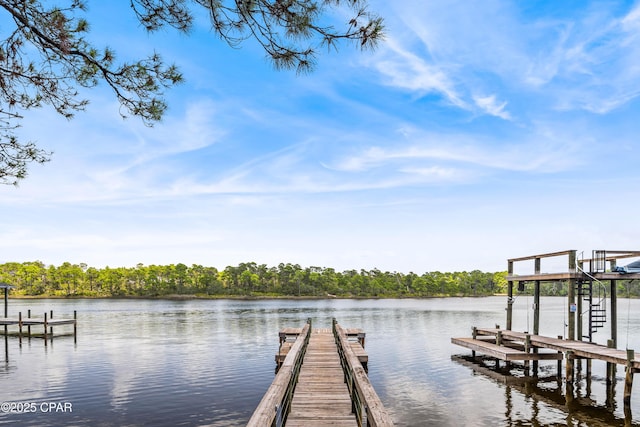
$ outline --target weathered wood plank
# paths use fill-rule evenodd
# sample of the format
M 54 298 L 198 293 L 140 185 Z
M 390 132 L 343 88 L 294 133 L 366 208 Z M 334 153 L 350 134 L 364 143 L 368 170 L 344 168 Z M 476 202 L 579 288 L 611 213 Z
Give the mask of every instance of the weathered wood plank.
M 276 416 L 276 408 L 282 401 L 292 374 L 292 370 L 297 355 L 303 347 L 307 332 L 311 326 L 307 324 L 297 338 L 286 357 L 281 367 L 269 388 L 248 422 L 247 427 L 262 427 L 271 425 Z
M 332 332 L 328 329 L 315 329 L 311 335 L 292 402 L 291 409 L 286 423 L 287 427 L 296 426 L 330 426 L 351 427 L 358 426 L 355 417 L 351 412 L 351 402 L 347 386 L 344 382 L 340 361 Z
M 76 319 L 48 319 L 46 323 L 48 326 L 52 326 L 72 324 L 76 323 Z M 23 326 L 44 325 L 44 319 L 36 318 L 23 318 L 21 322 Z M 20 320 L 16 318 L 0 318 L 0 325 L 18 325 L 20 322 Z
M 367 374 L 352 349 L 342 328 L 336 323 L 335 325 L 338 337 L 344 350 L 346 359 L 355 378 L 355 385 L 366 409 L 368 425 L 372 427 L 393 427 L 394 425 L 392 420 L 370 382 Z
M 500 346 L 490 342 L 469 338 L 451 338 L 452 343 L 505 361 L 526 360 L 561 360 L 563 357 L 562 353 L 530 353 L 504 346 Z
M 310 337 L 298 378 L 286 423 L 288 427 L 303 426 L 307 427 L 322 426 L 351 427 L 357 426 L 356 416 L 352 411 L 352 404 L 332 329 L 326 328 L 310 330 Z M 284 394 L 288 381 L 276 378 L 256 410 L 248 426 L 253 427 L 270 425 L 275 416 L 275 409 L 278 399 L 267 398 L 268 395 L 280 396 Z M 358 342 L 348 341 L 344 331 L 342 338 L 353 362 L 362 372 L 357 377 L 356 381 L 373 390 L 361 365 L 368 363 L 368 356 L 363 348 L 365 335 L 363 329 L 348 329 L 349 337 L 358 339 Z M 275 357 L 278 364 L 282 364 L 280 370 L 291 371 L 287 367 L 293 353 L 299 351 L 298 343 L 307 333 L 299 328 L 286 328 L 279 331 L 280 347 Z M 368 397 L 372 404 L 366 404 L 378 413 L 380 412 L 374 399 L 365 392 L 361 391 L 361 396 Z M 389 418 L 389 423 L 381 424 L 369 419 L 369 426 L 393 426 Z M 291 344 L 291 337 L 297 337 L 295 343 Z M 260 412 L 268 415 L 255 415 Z M 379 400 L 373 391 L 375 398 Z
M 606 347 L 598 344 L 581 341 L 561 339 L 536 335 L 530 335 L 530 341 L 532 346 L 554 350 L 562 352 L 573 352 L 574 357 L 593 359 L 624 365 L 628 364 L 626 351 Z M 527 334 L 508 330 L 500 330 L 493 328 L 476 328 L 477 333 L 481 335 L 497 335 L 498 331 L 502 334 L 503 339 L 525 342 L 524 341 Z M 634 360 L 630 362 L 633 368 L 637 370 L 640 369 L 640 360 Z

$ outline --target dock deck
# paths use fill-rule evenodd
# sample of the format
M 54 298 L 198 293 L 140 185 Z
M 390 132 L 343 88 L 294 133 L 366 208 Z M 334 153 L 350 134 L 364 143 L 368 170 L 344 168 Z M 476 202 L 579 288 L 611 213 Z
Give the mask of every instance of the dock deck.
M 1 334 L 6 336 L 11 335 L 17 336 L 21 338 L 24 334 L 27 337 L 35 337 L 52 338 L 54 333 L 53 326 L 73 325 L 73 331 L 63 334 L 76 336 L 77 332 L 77 313 L 75 310 L 72 318 L 53 318 L 53 310 L 48 313 L 44 313 L 43 317 L 31 317 L 31 311 L 29 309 L 27 317 L 23 317 L 20 311 L 18 318 L 10 317 L 0 318 L 0 324 L 3 328 Z M 32 327 L 42 326 L 42 333 L 37 333 L 32 331 Z M 8 330 L 11 326 L 13 331 Z
M 565 354 L 570 353 L 575 358 L 581 358 L 598 360 L 621 365 L 630 366 L 636 371 L 640 371 L 640 360 L 628 360 L 628 355 L 626 350 L 621 350 L 604 346 L 599 344 L 582 341 L 561 339 L 536 335 L 530 335 L 525 333 L 491 328 L 476 328 L 477 335 L 496 336 L 499 331 L 504 339 L 514 342 L 524 342 L 528 336 L 532 346 L 539 348 L 544 348 L 557 351 Z
M 356 417 L 352 412 L 352 405 L 348 387 L 345 382 L 338 352 L 334 337 L 330 329 L 314 329 L 311 335 L 291 405 L 291 410 L 286 423 L 287 427 L 307 427 L 324 426 L 357 427 Z
M 632 367 L 634 371 L 640 371 L 640 360 L 629 360 L 627 351 L 607 347 L 599 344 L 582 341 L 568 340 L 493 328 L 474 328 L 476 338 L 451 338 L 452 343 L 504 361 L 523 360 L 563 360 L 563 354 L 569 354 L 574 358 L 593 359 Z M 532 353 L 531 349 L 545 349 L 557 351 L 555 353 Z M 490 337 L 502 342 L 497 344 L 482 337 Z M 526 344 L 530 346 L 529 350 L 521 350 Z
M 276 357 L 279 368 L 275 378 L 248 423 L 247 427 L 272 426 L 304 427 L 324 426 L 349 427 L 366 425 L 376 427 L 393 427 L 393 423 L 368 379 L 362 360 L 369 361 L 363 346 L 365 333 L 358 329 L 343 329 L 334 319 L 332 328 L 312 329 L 309 323 L 303 328 L 287 328 L 279 332 L 280 348 Z
M 573 381 L 574 359 L 600 360 L 607 362 L 608 366 L 621 365 L 625 366 L 626 373 L 625 378 L 624 403 L 627 407 L 630 403 L 634 373 L 640 372 L 640 360 L 635 359 L 635 352 L 631 350 L 621 350 L 589 342 L 548 337 L 494 328 L 477 328 L 473 327 L 473 338 L 451 338 L 451 343 L 471 349 L 474 353 L 478 352 L 508 362 L 521 360 L 525 362 L 554 359 L 558 360 L 558 370 L 560 371 L 561 360 L 566 359 L 566 377 L 567 383 Z M 541 353 L 539 349 L 556 351 L 558 353 Z
M 505 361 L 514 361 L 519 360 L 523 361 L 530 360 L 561 360 L 563 357 L 562 353 L 537 353 L 529 352 L 506 346 L 500 345 L 487 341 L 475 338 L 452 338 L 451 341 L 454 344 L 465 347 L 483 354 Z
M 366 334 L 362 329 L 356 328 L 345 328 L 344 331 L 352 350 L 366 371 L 368 368 L 368 356 L 364 348 Z M 282 365 L 295 340 L 302 332 L 303 328 L 285 328 L 279 332 L 280 346 L 278 352 L 275 356 L 275 360 L 278 367 Z M 331 335 L 332 333 L 331 329 L 326 329 L 327 333 Z M 351 341 L 355 338 L 358 341 Z

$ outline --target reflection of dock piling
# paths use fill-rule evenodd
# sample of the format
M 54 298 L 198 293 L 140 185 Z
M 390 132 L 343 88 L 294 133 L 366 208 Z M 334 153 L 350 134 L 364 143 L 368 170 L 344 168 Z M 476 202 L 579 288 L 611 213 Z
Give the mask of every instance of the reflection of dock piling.
M 507 421 L 506 425 L 520 425 L 521 421 L 519 415 L 524 412 L 521 406 L 514 406 L 514 392 L 526 397 L 524 405 L 530 407 L 530 416 L 527 420 L 529 425 L 547 425 L 546 419 L 540 419 L 540 415 L 546 414 L 538 410 L 539 403 L 543 403 L 562 412 L 571 412 L 566 418 L 576 424 L 590 426 L 598 426 L 631 425 L 631 416 L 626 414 L 624 420 L 615 414 L 614 396 L 608 397 L 605 403 L 598 403 L 591 395 L 588 384 L 585 391 L 576 390 L 568 406 L 568 400 L 563 391 L 561 378 L 554 376 L 535 377 L 523 375 L 519 376 L 513 375 L 513 371 L 518 369 L 517 365 L 509 364 L 503 367 L 496 368 L 493 364 L 493 359 L 481 356 L 473 357 L 458 355 L 452 355 L 452 360 L 495 382 L 503 387 L 505 394 L 505 407 L 504 413 Z

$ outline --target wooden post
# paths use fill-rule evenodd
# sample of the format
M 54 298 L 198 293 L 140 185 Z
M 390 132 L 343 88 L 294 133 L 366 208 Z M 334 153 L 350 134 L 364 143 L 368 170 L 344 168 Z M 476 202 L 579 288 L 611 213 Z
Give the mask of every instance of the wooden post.
M 4 317 L 7 318 L 8 316 L 8 292 L 9 288 L 5 286 L 4 291 Z M 7 325 L 4 325 L 4 332 L 5 338 L 8 334 L 8 329 Z
M 513 295 L 513 281 L 508 281 L 508 296 L 507 307 L 506 311 L 507 311 L 506 327 L 507 331 L 512 329 L 512 317 Z M 508 275 L 511 276 L 513 275 L 513 261 L 508 261 Z
M 560 358 L 557 362 L 557 375 L 560 382 L 562 375 L 562 370 L 561 372 L 562 366 L 562 361 Z M 564 338 L 562 336 L 558 336 L 556 337 L 560 340 Z M 561 351 L 558 351 L 558 353 L 561 353 Z
M 472 337 L 474 340 L 477 339 L 477 329 L 474 325 L 474 327 L 472 327 Z M 475 358 L 476 356 L 476 351 L 474 350 L 472 350 L 472 357 Z
M 501 344 L 502 346 L 502 332 L 500 331 L 498 331 L 496 337 L 496 345 L 500 346 Z
M 634 371 L 632 362 L 634 358 L 634 350 L 627 349 L 627 359 L 625 380 L 624 395 L 623 399 L 625 407 L 631 404 L 631 397 Z
M 575 302 L 575 286 L 576 282 L 575 278 L 570 278 L 568 281 L 568 337 L 569 340 L 575 340 L 576 309 Z M 570 274 L 574 274 L 576 271 L 576 250 L 569 251 L 568 269 Z
M 46 347 L 47 345 L 47 329 L 48 325 L 47 318 L 47 314 L 45 311 L 44 316 L 44 324 L 43 322 L 44 328 L 44 341 Z
M 77 312 L 78 311 L 74 310 L 74 322 L 73 326 L 74 342 L 75 344 L 77 341 Z
M 617 347 L 617 280 L 610 280 L 610 310 L 611 338 L 613 341 L 615 347 Z
M 529 353 L 531 349 L 531 338 L 530 334 L 527 333 L 525 337 L 524 348 L 525 353 Z M 526 359 L 524 364 L 526 371 L 527 376 L 529 372 L 530 361 Z
M 53 338 L 53 326 L 51 326 L 50 329 L 51 338 Z M 51 310 L 50 313 L 50 320 L 53 320 L 53 310 Z
M 19 330 L 19 344 L 22 344 L 22 314 L 23 313 L 19 312 L 18 320 Z
M 572 383 L 574 379 L 574 356 L 573 351 L 567 351 L 565 355 L 566 363 L 566 382 L 568 383 Z
M 28 337 L 31 338 L 31 324 L 27 325 L 27 329 Z M 32 310 L 28 309 L 27 314 L 27 318 L 30 319 L 31 317 L 31 311 Z
M 539 335 L 540 319 L 540 281 L 536 280 L 534 283 L 534 300 L 533 305 L 534 303 L 533 332 L 534 335 Z
M 577 297 L 576 306 L 577 322 L 576 326 L 577 330 L 576 334 L 578 340 L 583 341 L 583 315 L 582 317 L 583 310 L 583 291 L 584 293 L 583 284 L 583 280 L 578 280 L 577 283 Z
M 612 384 L 615 377 L 615 364 L 607 361 L 606 366 L 606 383 L 608 386 Z M 615 348 L 614 340 L 610 339 L 607 342 L 607 347 L 610 348 Z
M 617 280 L 610 280 L 610 329 L 611 327 L 610 334 L 611 338 L 608 342 L 608 347 L 617 348 Z M 617 369 L 617 365 L 607 363 L 607 385 L 610 381 L 614 383 Z M 612 271 L 616 266 L 616 259 L 612 259 L 610 262 L 610 267 Z M 613 343 L 609 346 L 609 342 Z M 605 258 L 605 265 L 606 263 L 606 256 Z

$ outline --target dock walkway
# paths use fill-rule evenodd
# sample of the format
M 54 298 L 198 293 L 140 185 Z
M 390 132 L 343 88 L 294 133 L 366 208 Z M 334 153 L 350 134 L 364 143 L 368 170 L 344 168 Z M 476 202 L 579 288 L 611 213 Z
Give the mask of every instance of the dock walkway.
M 356 417 L 352 411 L 352 405 L 348 387 L 345 382 L 338 352 L 333 334 L 330 329 L 314 329 L 311 335 L 294 394 L 291 406 L 291 410 L 286 423 L 287 427 L 319 427 L 329 425 L 339 427 L 357 427 Z
M 368 359 L 363 347 L 365 333 L 360 330 L 352 329 L 344 330 L 334 319 L 332 328 L 312 329 L 309 321 L 304 328 L 287 328 L 279 332 L 280 348 L 275 359 L 279 367 L 276 376 L 249 421 L 246 427 L 283 426 L 291 427 L 310 426 L 359 427 L 364 425 L 374 427 L 393 427 L 393 423 L 372 386 L 363 365 Z

